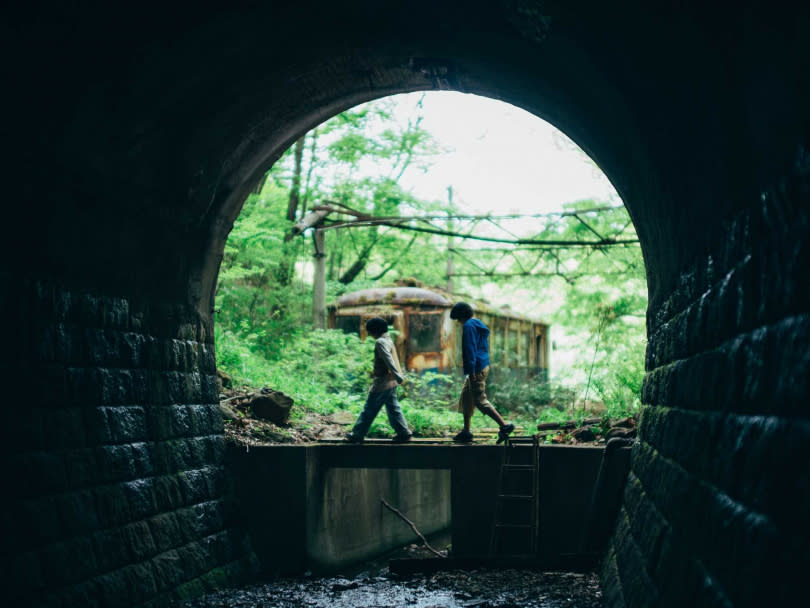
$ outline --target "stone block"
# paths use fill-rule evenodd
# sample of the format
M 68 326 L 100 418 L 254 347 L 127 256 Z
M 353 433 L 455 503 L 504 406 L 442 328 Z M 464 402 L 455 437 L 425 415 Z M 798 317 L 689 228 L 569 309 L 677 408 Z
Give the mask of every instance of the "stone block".
M 159 591 L 173 590 L 186 579 L 185 572 L 185 565 L 178 550 L 174 549 L 157 555 L 151 560 L 156 586 Z
M 156 544 L 152 536 L 150 525 L 145 521 L 139 521 L 132 524 L 125 526 L 122 530 L 123 537 L 129 548 L 130 553 L 134 558 L 135 561 L 143 561 L 151 557 L 157 553 Z
M 77 407 L 71 408 L 62 408 L 49 410 L 43 418 L 44 422 L 44 438 L 45 444 L 56 450 L 85 447 L 87 443 L 85 432 L 85 411 Z
M 91 576 L 98 571 L 98 566 L 92 543 L 89 537 L 78 537 L 65 542 L 51 544 L 42 551 L 42 567 L 49 587 L 58 587 L 78 582 Z
M 91 536 L 95 555 L 98 556 L 100 566 L 102 571 L 108 571 L 117 569 L 130 562 L 133 558 L 128 544 L 124 535 L 122 527 L 115 527 L 97 532 Z
M 216 367 L 215 348 L 213 344 L 205 344 L 203 343 L 199 345 L 199 358 L 200 361 L 199 366 L 201 372 L 209 374 L 215 373 Z
M 144 407 L 140 406 L 121 406 L 115 407 L 105 408 L 109 428 L 112 435 L 118 443 L 143 441 L 148 439 L 148 433 L 147 416 Z
M 218 403 L 219 399 L 219 391 L 216 373 L 208 373 L 200 375 L 200 393 L 198 401 L 206 404 Z
M 156 473 L 156 468 L 152 456 L 152 447 L 150 443 L 143 442 L 131 444 L 131 455 L 134 467 L 135 475 L 140 478 L 147 477 L 153 477 Z
M 96 578 L 96 582 L 99 593 L 99 603 L 106 608 L 126 608 L 129 603 L 129 582 L 124 569 L 118 570 L 104 574 Z
M 130 305 L 127 299 L 119 297 L 100 297 L 101 319 L 101 326 L 117 329 L 128 329 L 130 320 Z
M 118 485 L 109 485 L 94 489 L 96 509 L 101 525 L 107 527 L 111 527 L 125 524 L 132 520 L 129 504 L 123 488 Z
M 123 332 L 120 337 L 120 357 L 122 366 L 132 368 L 146 366 L 146 339 L 142 334 L 135 332 Z
M 73 309 L 74 314 L 73 318 L 78 325 L 85 327 L 101 326 L 101 317 L 98 297 L 88 292 L 79 292 L 75 294 L 75 306 Z
M 114 436 L 112 432 L 108 418 L 108 408 L 100 406 L 83 408 L 86 433 L 87 433 L 86 440 L 88 445 L 100 445 L 114 442 Z
M 622 593 L 628 606 L 641 606 L 648 602 L 653 605 L 658 601 L 657 591 L 645 568 L 644 557 L 637 546 L 630 527 L 626 512 L 622 510 L 619 517 L 614 537 L 619 575 L 622 581 Z
M 132 459 L 132 448 L 128 445 L 107 445 L 96 448 L 96 460 L 101 481 L 111 482 L 132 479 L 136 477 L 134 465 Z
M 99 529 L 100 525 L 95 508 L 95 498 L 92 490 L 86 489 L 57 495 L 54 499 L 57 505 L 65 535 L 72 535 L 89 534 Z
M 172 437 L 172 416 L 173 412 L 171 406 L 161 404 L 159 405 L 150 405 L 146 410 L 148 421 L 147 425 L 151 432 L 151 440 L 158 441 Z
M 187 437 L 192 435 L 192 423 L 187 405 L 175 405 L 170 406 L 171 416 L 171 437 Z
M 130 370 L 124 369 L 99 368 L 97 378 L 100 383 L 101 395 L 101 403 L 107 405 L 119 405 L 133 403 L 134 401 L 133 379 Z
M 165 513 L 149 519 L 148 522 L 150 533 L 154 542 L 156 551 L 161 553 L 180 546 L 184 541 L 184 537 L 181 532 L 176 513 Z
M 155 494 L 153 477 L 146 479 L 138 479 L 121 484 L 124 498 L 128 503 L 131 519 L 145 519 L 152 516 L 158 512 Z
M 86 407 L 100 405 L 102 402 L 102 387 L 98 370 L 90 368 L 80 367 L 68 367 L 65 371 L 65 391 L 66 405 L 76 405 Z
M 96 452 L 95 448 L 85 448 L 71 451 L 70 456 L 65 461 L 66 478 L 70 487 L 77 488 L 86 487 L 98 481 L 98 468 L 96 460 Z
M 157 585 L 151 565 L 147 563 L 139 563 L 128 567 L 125 574 L 129 591 L 129 597 L 130 605 L 135 605 L 140 606 L 148 600 L 155 597 L 158 592 Z
M 180 482 L 177 476 L 162 476 L 154 479 L 155 498 L 159 511 L 168 512 L 180 508 L 185 504 Z

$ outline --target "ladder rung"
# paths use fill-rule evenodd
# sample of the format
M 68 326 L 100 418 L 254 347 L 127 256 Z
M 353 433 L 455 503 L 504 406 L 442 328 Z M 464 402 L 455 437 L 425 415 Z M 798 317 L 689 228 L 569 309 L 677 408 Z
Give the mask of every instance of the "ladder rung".
M 518 500 L 521 499 L 533 499 L 536 497 L 533 495 L 527 495 L 507 494 L 499 494 L 497 498 Z

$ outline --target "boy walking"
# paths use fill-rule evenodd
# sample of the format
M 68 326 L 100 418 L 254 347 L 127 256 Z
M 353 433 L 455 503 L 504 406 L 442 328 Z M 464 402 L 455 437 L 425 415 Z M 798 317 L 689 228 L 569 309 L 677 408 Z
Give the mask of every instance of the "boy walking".
M 463 415 L 463 429 L 454 437 L 454 441 L 461 443 L 470 443 L 474 439 L 470 429 L 471 416 L 476 408 L 494 420 L 499 426 L 498 443 L 505 441 L 515 428 L 513 424 L 507 424 L 487 398 L 485 391 L 490 362 L 488 338 L 490 331 L 484 323 L 473 316 L 473 308 L 465 302 L 458 302 L 451 308 L 450 317 L 462 325 L 462 350 L 463 370 L 466 376 L 459 401 L 459 409 Z
M 406 442 L 411 439 L 412 434 L 404 418 L 397 396 L 397 386 L 403 382 L 404 378 L 401 372 L 397 352 L 389 335 L 387 322 L 379 316 L 366 321 L 366 332 L 375 339 L 373 379 L 364 408 L 350 433 L 345 436 L 345 441 L 352 443 L 362 442 L 370 426 L 384 404 L 389 422 L 396 434 L 393 442 Z

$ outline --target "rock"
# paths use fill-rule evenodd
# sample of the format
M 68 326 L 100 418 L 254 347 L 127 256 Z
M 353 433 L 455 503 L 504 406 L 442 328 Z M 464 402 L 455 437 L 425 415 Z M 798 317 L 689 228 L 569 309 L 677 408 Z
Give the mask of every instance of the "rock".
M 591 426 L 577 428 L 571 431 L 570 435 L 579 442 L 587 442 L 596 440 L 596 435 Z
M 227 404 L 220 403 L 220 410 L 222 414 L 223 418 L 232 420 L 238 418 L 237 412 Z
M 637 432 L 635 428 L 623 428 L 619 426 L 615 426 L 610 428 L 606 434 L 606 439 L 610 439 L 615 437 L 622 438 L 632 438 L 636 437 Z
M 357 580 L 351 581 L 344 579 L 337 579 L 331 586 L 331 591 L 336 592 L 348 590 L 353 589 L 360 587 L 360 583 Z
M 217 380 L 221 388 L 232 388 L 232 377 L 224 371 L 217 369 L 216 372 Z
M 637 425 L 634 419 L 630 417 L 619 419 L 612 422 L 611 427 L 616 427 L 633 428 Z
M 247 405 L 251 408 L 254 417 L 271 421 L 276 424 L 286 424 L 289 419 L 290 413 L 294 400 L 282 392 L 266 388 L 263 388 L 259 394 L 254 394 L 251 398 Z

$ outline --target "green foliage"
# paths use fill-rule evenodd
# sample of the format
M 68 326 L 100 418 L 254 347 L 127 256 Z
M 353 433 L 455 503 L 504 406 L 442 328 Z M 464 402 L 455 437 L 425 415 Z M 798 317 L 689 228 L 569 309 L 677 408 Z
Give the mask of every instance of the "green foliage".
M 261 189 L 248 198 L 227 242 L 216 295 L 216 333 L 218 365 L 246 384 L 280 389 L 297 400 L 296 417 L 304 409 L 325 413 L 341 410 L 359 413 L 370 380 L 371 342 L 338 332 L 309 330 L 312 314 L 312 291 L 309 282 L 312 247 L 308 234 L 288 241 L 284 238 L 294 222 L 286 218 L 289 212 L 299 219 L 315 204 L 330 200 L 375 216 L 455 212 L 447 202 L 419 200 L 398 184 L 405 171 L 426 170 L 440 149 L 421 125 L 419 103 L 408 120 L 393 125 L 394 101 L 385 98 L 341 113 L 309 133 L 271 168 Z M 492 382 L 488 393 L 495 406 L 527 430 L 539 421 L 555 421 L 572 416 L 572 403 L 601 400 L 612 415 L 625 415 L 638 407 L 644 360 L 646 291 L 643 260 L 637 245 L 599 249 L 568 247 L 513 252 L 514 267 L 500 267 L 503 272 L 527 267 L 556 277 L 498 281 L 504 292 L 533 280 L 536 300 L 555 298 L 562 303 L 547 320 L 573 337 L 574 364 L 557 372 L 553 383 L 523 382 L 503 376 Z M 413 277 L 429 285 L 444 283 L 446 238 L 376 226 L 326 231 L 327 297 L 331 301 L 346 291 L 370 287 L 402 277 Z M 428 373 L 420 376 L 410 374 L 399 394 L 409 422 L 419 434 L 441 434 L 461 424 L 461 414 L 455 411 L 460 379 Z M 596 233 L 622 239 L 636 237 L 625 209 L 583 214 L 540 226 L 534 236 L 540 239 L 594 240 Z M 371 435 L 392 433 L 382 414 L 372 426 Z M 470 293 L 493 280 L 489 277 L 456 286 Z M 486 267 L 503 257 L 500 252 L 480 253 Z M 473 417 L 473 427 L 492 426 L 491 420 L 479 415 Z M 600 206 L 595 200 L 570 203 L 569 209 Z

